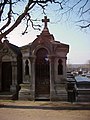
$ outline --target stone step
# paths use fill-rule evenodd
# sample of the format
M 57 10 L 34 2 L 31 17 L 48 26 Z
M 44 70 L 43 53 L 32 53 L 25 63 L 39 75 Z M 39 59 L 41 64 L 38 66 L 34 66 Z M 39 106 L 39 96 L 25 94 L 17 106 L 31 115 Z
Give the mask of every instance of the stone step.
M 0 100 L 16 100 L 17 98 L 17 94 L 16 93 L 6 92 L 0 92 Z
M 90 102 L 90 95 L 78 95 L 77 98 L 77 102 Z

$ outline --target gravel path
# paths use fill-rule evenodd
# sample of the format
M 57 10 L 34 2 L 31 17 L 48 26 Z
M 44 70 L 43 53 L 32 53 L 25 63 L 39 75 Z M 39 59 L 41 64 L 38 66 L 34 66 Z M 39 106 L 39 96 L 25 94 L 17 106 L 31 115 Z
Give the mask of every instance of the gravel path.
M 0 120 L 90 120 L 90 104 L 84 103 L 80 104 L 82 103 L 74 104 L 69 103 L 55 102 L 38 102 L 22 101 L 0 101 Z

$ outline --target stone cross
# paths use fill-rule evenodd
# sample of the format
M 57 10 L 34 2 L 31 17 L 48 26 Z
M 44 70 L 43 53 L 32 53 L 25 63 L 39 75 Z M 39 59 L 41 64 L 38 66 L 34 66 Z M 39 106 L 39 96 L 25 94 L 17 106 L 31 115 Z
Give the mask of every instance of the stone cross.
M 44 19 L 42 19 L 42 22 L 44 22 L 44 28 L 47 28 L 47 22 L 50 22 L 49 18 L 48 20 L 46 15 L 45 17 L 44 15 Z

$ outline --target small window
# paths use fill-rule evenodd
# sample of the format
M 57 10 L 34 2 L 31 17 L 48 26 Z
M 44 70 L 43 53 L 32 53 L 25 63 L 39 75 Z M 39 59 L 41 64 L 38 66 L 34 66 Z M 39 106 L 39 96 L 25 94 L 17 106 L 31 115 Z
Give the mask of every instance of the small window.
M 63 75 L 63 69 L 62 60 L 60 58 L 58 61 L 58 75 Z
M 29 75 L 29 64 L 28 66 L 29 63 L 27 59 L 25 62 L 25 75 Z

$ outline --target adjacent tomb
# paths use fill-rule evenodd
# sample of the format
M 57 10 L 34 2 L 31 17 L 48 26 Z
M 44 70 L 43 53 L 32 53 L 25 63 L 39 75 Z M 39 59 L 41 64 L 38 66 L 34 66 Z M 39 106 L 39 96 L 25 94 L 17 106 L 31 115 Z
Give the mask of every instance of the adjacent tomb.
M 16 46 L 10 43 L 9 42 L 8 40 L 4 40 L 4 42 L 2 43 L 0 43 L 0 94 L 7 94 L 5 95 L 11 94 L 13 98 L 14 95 L 17 95 L 18 92 L 20 88 L 19 89 L 19 85 L 22 81 L 22 55 L 19 47 Z

